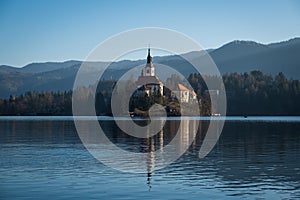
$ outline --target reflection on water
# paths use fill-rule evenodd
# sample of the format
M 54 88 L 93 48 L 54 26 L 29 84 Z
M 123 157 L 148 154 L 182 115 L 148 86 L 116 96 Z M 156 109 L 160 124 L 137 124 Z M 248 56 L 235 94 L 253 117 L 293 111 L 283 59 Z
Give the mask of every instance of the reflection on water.
M 27 121 L 5 120 L 0 120 L 0 199 L 20 199 L 24 198 L 49 199 L 61 198 L 65 199 L 82 198 L 117 199 L 223 199 L 241 198 L 252 199 L 258 198 L 263 199 L 300 199 L 300 122 L 237 121 L 233 120 L 226 122 L 220 139 L 210 154 L 203 159 L 199 159 L 198 155 L 209 121 L 205 120 L 200 122 L 198 131 L 196 120 L 188 120 L 178 121 L 173 119 L 167 121 L 162 131 L 150 138 L 135 138 L 124 133 L 118 128 L 113 120 L 104 120 L 100 121 L 108 138 L 119 147 L 129 151 L 147 153 L 146 159 L 142 161 L 146 163 L 148 173 L 140 174 L 121 173 L 105 166 L 92 157 L 82 144 L 76 132 L 73 122 L 69 120 L 46 120 L 42 121 L 34 120 Z M 186 153 L 168 167 L 154 171 L 157 164 L 157 152 L 163 152 L 175 135 L 180 128 L 180 134 L 173 147 L 174 151 L 180 151 L 192 142 Z

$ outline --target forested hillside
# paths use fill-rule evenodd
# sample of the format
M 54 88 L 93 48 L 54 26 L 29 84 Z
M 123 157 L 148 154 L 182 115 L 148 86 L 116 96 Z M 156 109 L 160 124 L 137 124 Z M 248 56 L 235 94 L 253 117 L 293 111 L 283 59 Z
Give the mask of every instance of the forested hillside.
M 223 77 L 227 98 L 227 115 L 300 115 L 300 84 L 299 80 L 287 79 L 282 72 L 274 76 L 257 71 L 253 71 L 249 73 L 226 73 Z M 27 92 L 21 95 L 11 96 L 6 99 L 0 99 L 0 115 L 72 115 L 72 91 L 64 92 Z M 203 77 L 199 74 L 191 74 L 188 79 L 190 83 L 197 95 L 198 99 L 201 99 L 200 111 L 202 115 L 210 115 L 210 102 L 209 95 L 205 92 L 207 89 Z M 95 104 L 98 115 L 110 115 L 110 97 L 115 81 L 104 81 L 99 88 Z M 88 87 L 82 89 L 82 98 L 89 98 L 86 94 L 92 89 Z

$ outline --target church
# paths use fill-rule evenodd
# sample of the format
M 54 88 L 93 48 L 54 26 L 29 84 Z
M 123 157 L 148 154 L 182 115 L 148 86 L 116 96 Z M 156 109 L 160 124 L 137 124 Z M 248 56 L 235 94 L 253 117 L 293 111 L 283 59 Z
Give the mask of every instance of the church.
M 138 90 L 142 90 L 147 93 L 148 96 L 159 94 L 162 96 L 163 96 L 163 84 L 158 78 L 155 74 L 155 68 L 152 62 L 152 58 L 150 54 L 150 48 L 148 48 L 148 51 L 147 62 L 136 82 L 136 83 Z

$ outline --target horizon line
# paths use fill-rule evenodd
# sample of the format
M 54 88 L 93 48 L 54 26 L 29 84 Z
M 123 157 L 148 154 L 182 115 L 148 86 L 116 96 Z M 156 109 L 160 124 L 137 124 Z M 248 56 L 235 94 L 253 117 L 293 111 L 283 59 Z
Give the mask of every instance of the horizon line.
M 236 42 L 252 42 L 263 45 L 267 46 L 291 41 L 291 40 L 300 39 L 300 36 L 296 36 L 290 38 L 278 41 L 274 41 L 266 43 L 253 40 L 249 39 L 237 39 L 231 40 L 222 44 L 217 47 L 207 48 L 203 49 L 203 51 L 213 51 L 223 47 L 224 46 L 231 43 Z M 31 61 L 21 66 L 19 66 L 8 64 L 0 64 L 0 66 L 6 66 L 20 69 L 25 67 L 28 65 L 33 64 L 52 63 L 59 63 L 72 62 L 70 61 L 77 62 L 83 62 L 85 61 L 81 59 L 71 58 L 70 59 L 56 60 L 49 60 Z M 111 62 L 130 61 L 138 61 L 147 59 L 145 58 L 134 58 L 130 59 L 130 58 L 120 60 L 118 59 L 114 61 L 87 61 L 90 62 Z M 160 54 L 158 55 L 154 55 L 153 57 L 175 56 L 177 55 L 175 54 Z M 191 51 L 189 52 L 184 52 L 178 55 L 181 55 L 193 52 L 195 51 Z M 146 48 L 145 46 L 146 50 L 148 47 Z

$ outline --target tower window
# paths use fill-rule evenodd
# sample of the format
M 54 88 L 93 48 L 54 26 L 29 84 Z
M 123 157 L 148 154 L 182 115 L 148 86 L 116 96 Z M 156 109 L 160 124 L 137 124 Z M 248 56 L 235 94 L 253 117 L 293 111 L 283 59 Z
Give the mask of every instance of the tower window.
M 147 69 L 147 73 L 149 73 L 149 69 Z

